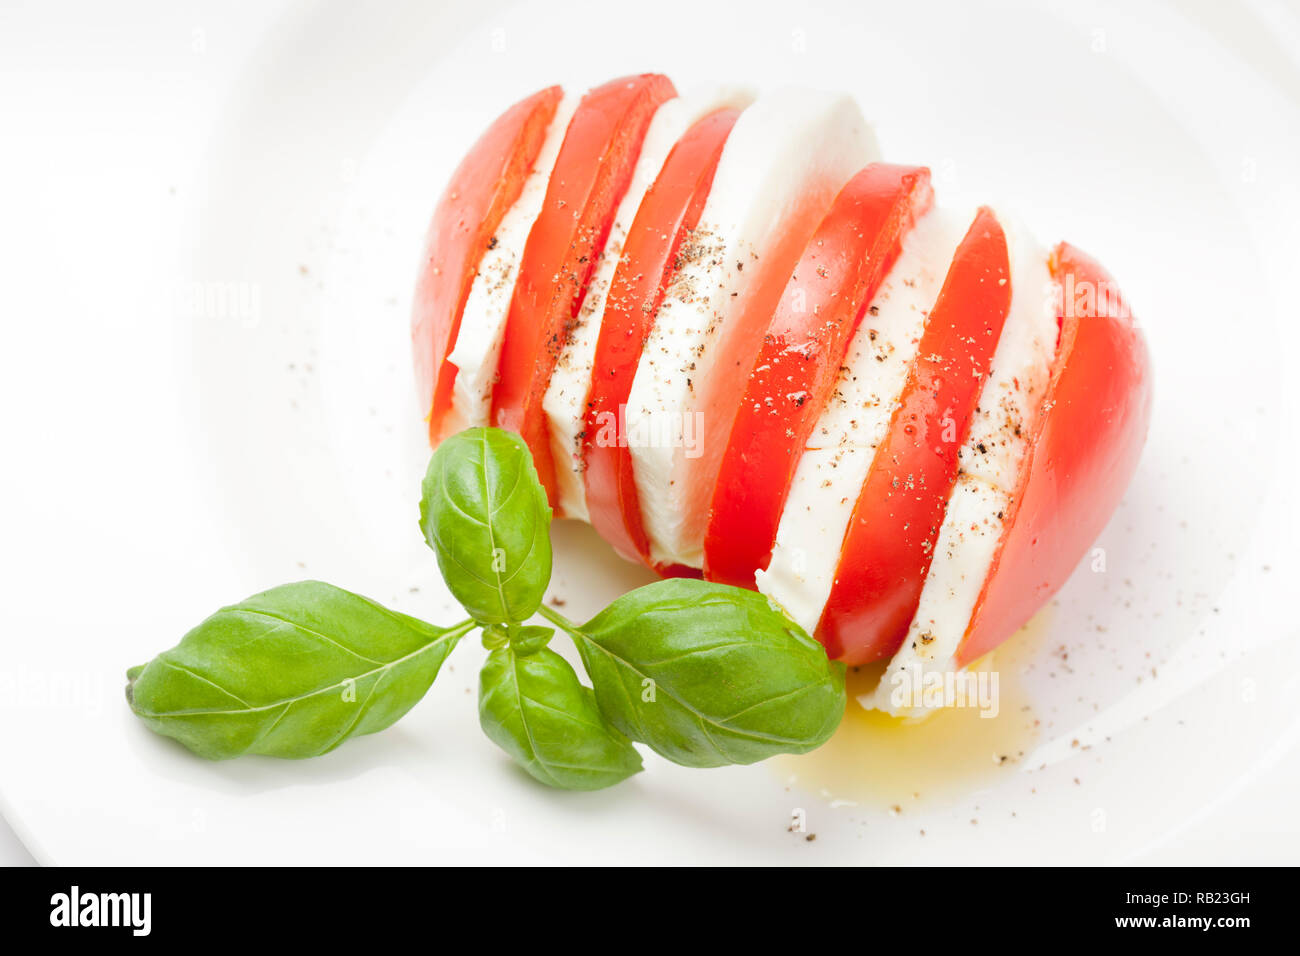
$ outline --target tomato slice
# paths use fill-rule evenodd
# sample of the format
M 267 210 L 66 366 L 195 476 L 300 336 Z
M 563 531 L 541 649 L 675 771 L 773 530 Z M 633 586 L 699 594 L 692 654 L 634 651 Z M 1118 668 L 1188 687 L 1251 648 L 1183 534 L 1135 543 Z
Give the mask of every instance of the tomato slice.
M 835 579 L 817 630 L 830 655 L 854 666 L 894 652 L 901 643 L 917 605 L 958 467 L 958 456 L 984 383 L 1011 303 L 1010 270 L 1005 233 L 991 210 L 982 206 L 958 248 L 931 313 L 887 433 L 875 455 L 846 530 Z
M 900 251 L 903 238 L 934 200 L 928 169 L 872 163 L 844 186 L 802 255 L 774 313 L 742 396 L 721 406 L 736 409 L 727 444 L 718 465 L 704 547 L 704 575 L 712 580 L 753 589 L 756 571 L 769 564 L 781 514 L 803 448 L 833 388 L 852 335 Z
M 586 93 L 571 120 L 553 170 L 543 206 L 526 242 L 506 324 L 492 404 L 493 424 L 519 433 L 529 445 L 539 475 L 553 507 L 559 502 L 542 401 L 555 364 L 584 296 L 590 276 L 608 235 L 615 210 L 628 185 L 648 125 L 660 103 L 676 95 L 672 83 L 663 75 L 647 74 L 614 80 Z
M 721 109 L 694 123 L 673 147 L 653 185 L 647 191 L 624 241 L 622 257 L 612 280 L 598 338 L 588 399 L 584 443 L 584 481 L 591 522 L 601 536 L 626 558 L 650 564 L 648 540 L 643 523 L 623 414 L 646 340 L 671 277 L 682 242 L 699 221 L 725 142 L 741 112 L 736 109 Z
M 956 656 L 959 667 L 973 661 L 1009 637 L 1063 585 L 1115 510 L 1136 468 L 1148 429 L 1152 404 L 1151 371 L 1147 348 L 1110 273 L 1086 254 L 1063 242 L 1055 249 L 1050 266 L 1063 291 L 1061 337 L 1045 402 L 1008 516 L 1004 535 Z
M 456 367 L 448 361 L 458 335 L 463 311 L 480 261 L 504 215 L 517 200 L 541 148 L 563 93 L 560 87 L 552 86 L 524 99 L 503 113 L 479 138 L 453 174 L 435 209 L 426 237 L 423 262 L 415 293 L 412 317 L 413 355 L 422 408 L 427 411 L 430 442 L 436 444 L 442 434 L 444 421 L 451 406 Z

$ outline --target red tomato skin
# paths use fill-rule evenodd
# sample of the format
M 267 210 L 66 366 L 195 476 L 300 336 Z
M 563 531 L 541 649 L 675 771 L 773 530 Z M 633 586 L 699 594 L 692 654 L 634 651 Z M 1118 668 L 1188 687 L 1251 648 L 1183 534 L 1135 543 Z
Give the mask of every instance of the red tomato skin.
M 674 145 L 653 185 L 649 188 L 628 231 L 619 265 L 612 280 L 597 342 L 591 388 L 588 395 L 584 447 L 584 484 L 592 526 L 625 558 L 652 565 L 634 474 L 631 450 L 624 441 L 611 441 L 609 423 L 617 422 L 617 438 L 624 437 L 622 408 L 626 405 L 644 346 L 673 272 L 673 265 L 684 239 L 698 223 L 725 143 L 741 111 L 723 108 L 695 122 Z M 675 568 L 659 568 L 661 574 L 680 576 L 690 569 Z
M 1045 403 L 1008 517 L 1006 533 L 986 579 L 956 659 L 959 667 L 975 660 L 1012 635 L 1064 584 L 1112 515 L 1136 469 L 1149 426 L 1152 402 L 1152 374 L 1147 346 L 1110 274 L 1087 254 L 1063 242 L 1053 251 L 1052 274 L 1064 287 L 1060 340 Z
M 507 320 L 492 404 L 492 424 L 519 433 L 527 443 L 552 507 L 558 506 L 557 486 L 542 401 L 557 360 L 582 302 L 591 273 L 607 238 L 614 213 L 628 186 L 650 120 L 661 103 L 677 94 L 669 78 L 656 73 L 615 79 L 586 93 L 571 121 L 554 167 L 541 213 L 527 238 Z
M 714 487 L 705 545 L 705 578 L 753 589 L 756 570 L 769 565 L 781 514 L 804 446 L 832 391 L 850 341 L 870 303 L 899 254 L 904 236 L 934 202 L 929 169 L 876 163 L 866 167 L 844 186 L 802 255 L 776 309 L 737 407 Z
M 959 449 L 966 435 L 1010 306 L 1010 272 L 1005 234 L 991 210 L 981 207 L 957 251 L 931 313 L 889 429 L 874 458 L 846 531 L 834 582 L 816 633 L 832 656 L 855 666 L 891 654 L 898 648 L 914 615 L 957 471 Z
M 457 368 L 447 360 L 455 345 L 463 312 L 480 261 L 502 218 L 518 198 L 541 148 L 563 93 L 559 86 L 551 86 L 511 106 L 480 136 L 453 174 L 436 207 L 427 232 L 420 274 L 417 281 L 411 321 L 414 363 L 421 407 L 426 413 L 431 445 L 443 438 L 445 418 L 452 405 L 452 390 Z

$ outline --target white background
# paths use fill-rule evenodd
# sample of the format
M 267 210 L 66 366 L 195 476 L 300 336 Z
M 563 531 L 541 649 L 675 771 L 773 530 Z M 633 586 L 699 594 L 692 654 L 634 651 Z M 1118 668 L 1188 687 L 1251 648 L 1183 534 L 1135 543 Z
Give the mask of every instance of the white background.
M 459 700 L 430 702 L 401 727 L 311 765 L 201 766 L 135 727 L 120 700 L 121 671 L 172 642 L 209 609 L 285 579 L 317 574 L 420 613 L 445 613 L 410 525 L 409 474 L 421 456 L 401 344 L 416 238 L 451 163 L 502 105 L 554 79 L 591 83 L 623 71 L 664 68 L 680 81 L 745 79 L 854 88 L 892 158 L 931 162 L 942 195 L 1011 197 L 1043 238 L 1065 235 L 1106 260 L 1137 304 L 1156 355 L 1158 407 L 1150 444 L 1128 501 L 1101 541 L 1120 564 L 1106 579 L 1076 575 L 1040 639 L 1093 668 L 1062 690 L 1034 685 L 1058 726 L 1041 744 L 1048 798 L 1026 806 L 1010 785 L 927 811 L 931 834 L 952 833 L 942 859 L 983 859 L 990 844 L 1010 858 L 1057 861 L 1293 862 L 1300 858 L 1294 620 L 1295 542 L 1296 332 L 1289 290 L 1300 254 L 1296 156 L 1300 137 L 1300 17 L 1288 3 L 937 5 L 933 12 L 851 3 L 846 19 L 819 4 L 692 7 L 721 41 L 707 58 L 628 26 L 635 10 L 600 4 L 566 22 L 547 5 L 497 13 L 498 5 L 226 3 L 0 4 L 0 397 L 4 404 L 2 676 L 16 689 L 0 702 L 0 805 L 38 859 L 63 862 L 341 859 L 321 835 L 346 844 L 365 814 L 388 809 L 408 846 L 390 859 L 588 859 L 602 842 L 635 859 L 660 859 L 678 841 L 706 859 L 802 859 L 767 820 L 790 802 L 763 767 L 699 775 L 655 763 L 633 792 L 565 803 L 507 776 Z M 211 329 L 176 305 L 190 282 L 251 278 L 262 293 L 257 327 Z M 566 528 L 562 586 L 614 590 L 635 580 L 581 532 Z M 865 858 L 886 862 L 935 859 L 937 840 L 913 845 L 878 812 L 865 825 L 882 839 Z M 1111 725 L 1125 732 L 1101 762 L 1051 750 Z M 1020 809 L 1020 817 L 970 837 L 968 803 Z M 500 840 L 474 806 L 501 806 L 519 839 Z M 1133 692 L 1131 674 L 1150 650 L 1162 675 Z M 708 814 L 759 833 L 728 844 Z M 1105 840 L 1086 831 L 1096 806 L 1113 820 Z M 582 36 L 583 56 L 546 45 L 543 38 Z M 790 58 L 791 36 L 802 31 L 815 56 Z M 14 840 L 0 836 L 7 863 L 31 859 Z M 1244 685 L 1260 688 L 1258 708 L 1237 706 Z M 1122 579 L 1136 581 L 1136 609 L 1124 610 Z M 445 722 L 465 731 L 452 741 L 431 731 Z M 459 820 L 451 840 L 429 817 Z M 816 58 L 819 41 L 853 53 Z M 507 55 L 488 59 L 501 30 Z M 831 855 L 848 839 L 810 850 Z

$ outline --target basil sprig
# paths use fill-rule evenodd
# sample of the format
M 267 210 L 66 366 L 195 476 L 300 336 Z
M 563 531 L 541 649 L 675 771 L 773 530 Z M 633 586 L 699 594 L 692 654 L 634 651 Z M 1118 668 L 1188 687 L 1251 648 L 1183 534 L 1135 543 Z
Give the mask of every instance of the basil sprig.
M 658 582 L 623 595 L 585 625 L 576 624 L 542 602 L 551 575 L 550 510 L 525 443 L 513 434 L 481 427 L 452 436 L 435 451 L 423 483 L 419 524 L 450 589 L 470 618 L 450 628 L 435 627 L 324 583 L 287 584 L 218 611 L 149 663 L 128 671 L 127 697 L 133 710 L 150 728 L 213 760 L 251 754 L 301 758 L 326 753 L 345 740 L 391 726 L 425 694 L 459 638 L 479 627 L 488 654 L 479 681 L 479 721 L 486 735 L 536 779 L 560 789 L 589 790 L 610 786 L 642 770 L 636 741 L 674 762 L 698 768 L 751 763 L 776 754 L 807 752 L 829 739 L 845 707 L 844 669 L 775 605 L 754 592 L 685 578 Z M 539 614 L 571 637 L 593 686 L 585 687 L 569 662 L 549 647 L 556 628 L 528 622 Z

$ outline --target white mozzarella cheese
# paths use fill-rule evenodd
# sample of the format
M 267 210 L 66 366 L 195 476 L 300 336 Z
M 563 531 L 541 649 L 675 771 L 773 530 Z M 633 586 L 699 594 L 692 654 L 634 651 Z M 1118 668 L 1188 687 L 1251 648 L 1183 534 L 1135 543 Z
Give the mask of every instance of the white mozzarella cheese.
M 702 566 L 702 529 L 689 528 L 686 473 L 699 456 L 700 417 L 708 411 L 696 407 L 694 382 L 706 380 L 715 360 L 718 336 L 742 306 L 744 294 L 761 271 L 773 243 L 801 226 L 814 203 L 822 210 L 850 177 L 878 155 L 874 137 L 851 97 L 790 89 L 761 97 L 740 117 L 724 149 L 699 225 L 683 244 L 680 265 L 665 296 L 634 379 L 625 415 L 636 483 L 654 561 Z
M 1012 302 L 970 430 L 959 454 L 961 471 L 946 510 L 917 609 L 904 642 L 894 656 L 876 693 L 859 698 L 861 704 L 899 714 L 920 713 L 905 691 L 917 687 L 928 671 L 954 671 L 956 654 L 993 561 L 1030 438 L 1046 392 L 1058 336 L 1055 287 L 1048 266 L 1048 254 L 1022 227 L 999 215 L 1008 240 Z
M 507 317 L 527 238 L 542 208 L 553 168 L 570 120 L 580 100 L 578 95 L 566 94 L 558 105 L 534 165 L 527 177 L 516 201 L 504 215 L 495 235 L 496 242 L 484 254 L 468 295 L 457 338 L 448 360 L 458 368 L 453 388 L 452 417 L 462 428 L 489 425 L 492 389 L 495 383 Z
M 758 590 L 780 603 L 807 632 L 813 633 L 828 600 L 849 520 L 879 444 L 884 438 L 920 342 L 928 314 L 939 293 L 956 249 L 971 218 L 934 209 L 922 218 L 905 238 L 899 257 L 884 280 L 850 343 L 836 386 L 816 424 L 798 464 L 778 528 L 769 568 L 756 572 Z
M 593 272 L 581 310 L 558 359 L 544 398 L 562 515 L 588 520 L 582 473 L 586 407 L 606 296 L 622 254 L 624 240 L 647 191 L 653 184 L 675 143 L 696 121 L 723 108 L 744 108 L 754 99 L 750 91 L 738 88 L 722 88 L 666 100 L 657 110 L 649 126 L 630 183 L 612 221 L 609 236 Z
M 983 387 L 967 440 L 959 452 L 961 472 L 978 477 L 1007 492 L 1014 491 L 1020 462 L 1047 385 L 1058 336 L 1058 291 L 1048 266 L 1048 253 L 1017 220 L 999 212 L 998 217 L 1007 237 L 1012 287 L 1012 303 L 992 363 L 990 377 Z
M 1012 495 L 972 475 L 963 475 L 957 480 L 950 497 L 917 609 L 902 647 L 895 653 L 875 693 L 860 695 L 858 701 L 864 707 L 881 709 L 897 715 L 919 715 L 917 695 L 924 690 L 923 673 L 951 666 L 951 658 L 966 628 L 987 571 L 991 565 L 1003 527 L 1002 515 L 1009 504 Z

